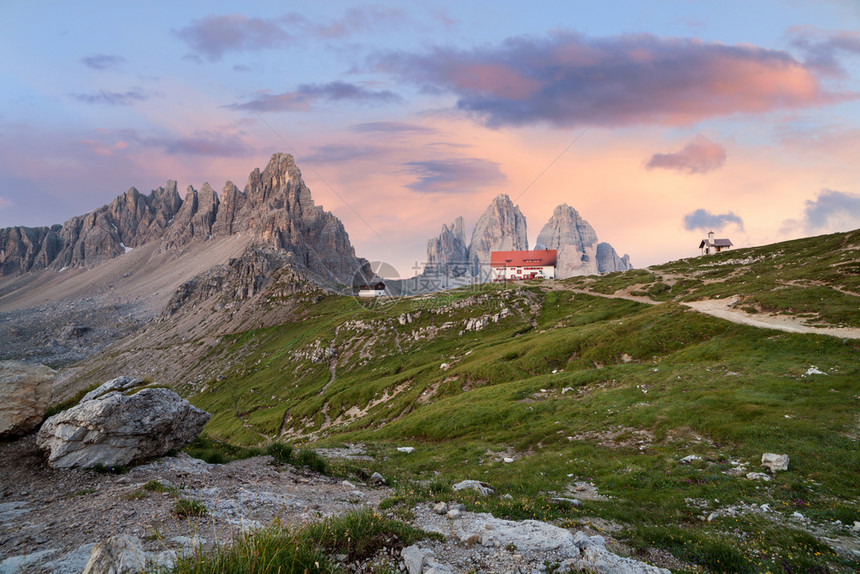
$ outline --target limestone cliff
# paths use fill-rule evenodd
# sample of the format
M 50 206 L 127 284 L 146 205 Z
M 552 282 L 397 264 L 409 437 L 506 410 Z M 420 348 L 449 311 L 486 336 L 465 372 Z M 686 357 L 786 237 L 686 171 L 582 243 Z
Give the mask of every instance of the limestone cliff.
M 480 276 L 482 267 L 486 274 L 492 251 L 509 250 L 528 250 L 526 219 L 518 207 L 514 205 L 507 194 L 499 194 L 491 203 L 476 223 L 468 250 L 468 260 L 472 266 L 472 273 Z
M 625 254 L 623 257 L 619 257 L 616 251 L 610 244 L 604 242 L 598 244 L 596 255 L 599 273 L 607 273 L 619 271 L 624 271 L 633 269 L 629 255 Z
M 184 202 L 178 193 L 175 180 L 145 196 L 132 187 L 109 204 L 87 214 L 71 218 L 61 226 L 33 228 L 19 227 L 0 229 L 0 274 L 7 275 L 48 268 L 57 269 L 73 266 L 93 266 L 151 241 L 160 241 L 162 250 L 180 248 L 192 242 L 249 232 L 261 243 L 293 254 L 293 264 L 305 267 L 323 279 L 350 285 L 352 276 L 365 261 L 356 257 L 342 222 L 315 204 L 291 155 L 274 154 L 265 169 L 252 171 L 243 192 L 228 180 L 220 198 L 208 183 L 204 183 L 199 192 L 189 185 Z
M 542 229 L 538 237 L 535 249 L 557 249 L 557 260 L 556 277 L 561 279 L 577 275 L 587 275 L 632 269 L 628 254 L 620 258 L 613 247 L 607 243 L 599 243 L 595 229 L 573 208 L 565 203 L 556 207 L 550 219 Z
M 451 225 L 443 225 L 439 236 L 428 240 L 425 273 L 447 273 L 458 276 L 467 272 L 465 265 L 468 259 L 468 248 L 465 242 L 465 233 L 463 217 L 457 217 Z
M 575 209 L 565 203 L 556 207 L 550 219 L 542 229 L 537 239 L 535 249 L 553 249 L 557 251 L 557 259 L 556 278 L 565 278 L 577 275 L 598 274 L 598 269 L 596 253 L 597 249 L 597 235 L 593 228 L 587 221 L 583 219 Z

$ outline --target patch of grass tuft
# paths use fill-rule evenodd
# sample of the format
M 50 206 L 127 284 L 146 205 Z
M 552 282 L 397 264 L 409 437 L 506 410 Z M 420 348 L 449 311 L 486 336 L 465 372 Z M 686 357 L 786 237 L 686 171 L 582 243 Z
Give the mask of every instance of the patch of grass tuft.
M 182 518 L 189 517 L 200 517 L 205 516 L 208 512 L 204 505 L 194 500 L 181 498 L 175 502 L 173 509 L 174 514 Z

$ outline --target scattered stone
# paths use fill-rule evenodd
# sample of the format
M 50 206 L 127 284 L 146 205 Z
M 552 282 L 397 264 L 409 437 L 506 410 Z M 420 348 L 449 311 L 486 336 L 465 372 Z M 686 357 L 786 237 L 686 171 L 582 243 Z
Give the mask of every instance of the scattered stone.
M 816 375 L 827 375 L 827 373 L 820 370 L 815 366 L 810 366 L 807 371 L 803 374 L 800 376 L 804 377 Z
M 8 557 L 0 561 L 0 573 L 10 573 L 27 572 L 30 566 L 48 556 L 57 551 L 52 549 L 47 549 L 42 551 L 32 552 L 27 554 Z
M 515 459 L 514 459 L 510 457 L 504 457 L 503 460 L 504 463 L 513 463 Z
M 51 417 L 42 425 L 36 438 L 37 447 L 49 453 L 48 464 L 56 468 L 91 468 L 97 465 L 109 467 L 127 465 L 144 459 L 163 455 L 173 450 L 179 450 L 194 440 L 210 418 L 209 414 L 193 406 L 171 390 L 160 388 L 148 388 L 130 396 L 113 391 L 92 400 L 83 401 L 78 405 Z
M 569 504 L 575 507 L 581 506 L 581 502 L 579 499 L 562 497 L 554 497 L 549 500 L 556 504 Z
M 455 519 L 460 517 L 461 516 L 461 512 L 458 508 L 454 508 L 450 510 L 449 510 L 446 515 L 448 519 Z
M 699 456 L 694 454 L 687 456 L 679 460 L 679 463 L 684 464 L 689 464 L 695 461 L 699 461 L 703 459 Z
M 374 486 L 383 486 L 387 483 L 385 479 L 379 472 L 374 472 L 368 480 L 368 483 Z
M 401 551 L 401 557 L 403 558 L 408 574 L 422 574 L 424 563 L 424 554 L 417 545 L 413 545 L 405 548 Z
M 397 447 L 397 451 L 405 453 L 411 453 L 415 450 L 414 447 Z
M 604 537 L 598 535 L 594 536 L 590 536 L 579 530 L 574 536 L 574 543 L 578 548 L 583 549 L 594 546 L 605 548 L 605 541 Z
M 91 328 L 87 326 L 72 324 L 64 326 L 60 331 L 58 339 L 65 340 L 76 339 L 81 337 L 91 330 Z
M 794 520 L 802 521 L 806 521 L 808 519 L 800 513 L 799 512 L 796 512 L 792 513 L 791 518 Z
M 433 506 L 433 511 L 437 514 L 442 515 L 447 513 L 449 509 L 447 504 L 444 502 L 440 502 Z
M 473 490 L 482 496 L 488 496 L 495 493 L 495 490 L 488 484 L 483 482 L 472 480 L 464 480 L 452 486 L 454 491 L 467 490 Z
M 746 474 L 746 478 L 750 480 L 761 480 L 766 482 L 771 480 L 771 478 L 768 474 L 751 472 Z
M 860 521 L 854 521 L 852 528 L 852 531 L 855 532 L 860 532 Z
M 440 369 L 444 370 L 448 370 L 450 366 L 448 363 L 443 363 L 440 365 Z
M 127 535 L 112 536 L 104 542 L 96 544 L 84 569 L 82 574 L 134 574 L 145 571 L 147 561 L 147 556 L 139 540 L 135 537 Z
M 143 380 L 125 376 L 121 376 L 104 383 L 95 389 L 85 394 L 79 402 L 84 402 L 89 400 L 93 400 L 106 394 L 112 391 L 122 392 L 143 384 Z
M 52 396 L 52 384 L 57 372 L 44 365 L 34 365 L 19 361 L 0 361 L 0 438 L 24 435 L 36 429 L 42 420 L 50 404 Z
M 788 469 L 789 460 L 789 456 L 785 454 L 763 453 L 761 461 L 761 466 L 766 467 L 770 472 L 785 471 Z

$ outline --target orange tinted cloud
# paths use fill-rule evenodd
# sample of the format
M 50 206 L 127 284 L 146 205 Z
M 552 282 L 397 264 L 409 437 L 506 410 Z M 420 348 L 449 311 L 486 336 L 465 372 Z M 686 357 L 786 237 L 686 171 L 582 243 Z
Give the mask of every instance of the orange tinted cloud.
M 375 69 L 429 89 L 456 95 L 458 109 L 478 117 L 489 127 L 522 126 L 545 123 L 558 127 L 593 125 L 610 127 L 636 125 L 683 125 L 715 117 L 820 106 L 856 98 L 857 94 L 827 92 L 820 83 L 819 70 L 794 59 L 789 53 L 746 45 L 732 46 L 687 39 L 667 39 L 645 34 L 596 39 L 570 33 L 560 33 L 544 38 L 515 38 L 495 47 L 461 50 L 437 48 L 425 53 L 392 53 L 374 58 Z

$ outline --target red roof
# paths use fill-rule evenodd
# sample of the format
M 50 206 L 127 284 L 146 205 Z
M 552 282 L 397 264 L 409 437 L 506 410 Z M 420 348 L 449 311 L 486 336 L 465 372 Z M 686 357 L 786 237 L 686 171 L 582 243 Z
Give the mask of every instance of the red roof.
M 557 250 L 535 250 L 533 251 L 495 251 L 491 252 L 491 259 L 490 263 L 491 267 L 532 267 L 555 266 L 557 258 Z

